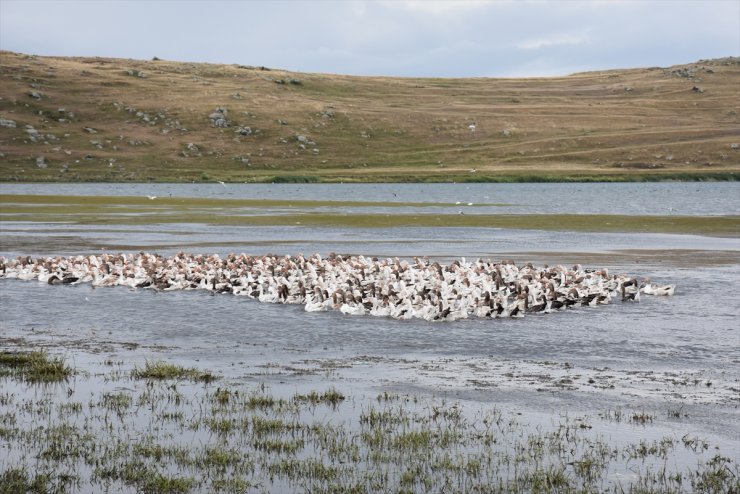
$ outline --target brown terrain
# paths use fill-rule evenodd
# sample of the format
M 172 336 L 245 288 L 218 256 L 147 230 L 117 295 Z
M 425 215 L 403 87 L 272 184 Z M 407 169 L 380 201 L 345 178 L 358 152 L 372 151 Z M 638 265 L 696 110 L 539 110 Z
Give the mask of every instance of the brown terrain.
M 477 78 L 464 79 L 367 77 L 304 73 L 249 66 L 99 58 L 40 57 L 0 51 L 0 181 L 232 181 L 237 182 L 396 181 L 736 180 L 740 174 L 740 58 L 705 60 L 678 66 L 589 72 L 560 77 L 507 79 Z

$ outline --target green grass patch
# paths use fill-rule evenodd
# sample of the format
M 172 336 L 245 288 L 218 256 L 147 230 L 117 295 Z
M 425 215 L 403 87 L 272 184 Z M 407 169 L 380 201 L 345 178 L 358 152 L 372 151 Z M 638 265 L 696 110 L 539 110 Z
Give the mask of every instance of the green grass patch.
M 44 494 L 50 491 L 51 485 L 51 480 L 47 475 L 41 474 L 30 475 L 25 468 L 9 468 L 0 474 L 0 494 L 6 494 L 33 493 Z
M 65 364 L 63 358 L 59 357 L 51 357 L 43 351 L 21 352 L 12 352 L 4 351 L 0 353 L 0 376 L 9 376 L 30 383 L 47 383 L 64 381 L 74 374 L 73 369 Z
M 186 368 L 182 366 L 160 361 L 152 362 L 146 361 L 144 368 L 135 368 L 131 374 L 134 379 L 171 380 L 188 380 L 196 382 L 203 382 L 208 383 L 217 380 L 217 376 L 208 371 L 204 371 L 194 368 Z
M 335 407 L 343 401 L 345 400 L 345 395 L 333 388 L 321 393 L 313 391 L 307 394 L 298 394 L 294 395 L 293 400 L 298 403 L 323 404 L 327 404 Z
M 613 183 L 656 182 L 700 182 L 704 181 L 729 182 L 740 181 L 740 173 L 730 172 L 704 173 L 691 173 L 634 174 L 605 175 L 595 174 L 573 175 L 527 174 L 519 175 L 463 175 L 454 177 L 454 181 L 464 183 Z
M 449 203 L 333 201 L 237 200 L 199 198 L 167 198 L 151 200 L 135 197 L 1 195 L 0 199 L 3 221 L 44 222 L 70 222 L 80 224 L 94 224 L 139 225 L 187 223 L 244 226 L 325 226 L 355 228 L 429 227 L 471 227 L 598 232 L 633 232 L 687 234 L 732 237 L 740 237 L 740 216 L 674 216 L 571 214 L 474 214 L 478 207 L 505 206 L 504 204 L 479 204 L 464 207 L 465 214 L 445 213 L 440 214 L 418 213 L 344 213 L 347 207 L 447 207 L 456 209 L 460 207 Z M 316 209 L 332 209 L 328 213 Z
M 317 183 L 321 181 L 320 177 L 316 176 L 300 175 L 279 175 L 273 177 L 270 179 L 264 179 L 266 181 L 278 184 L 293 183 Z
M 177 494 L 190 492 L 197 484 L 196 480 L 191 477 L 181 477 L 173 475 L 167 475 L 144 463 L 139 461 L 133 461 L 124 464 L 119 468 L 113 468 L 106 470 L 98 470 L 97 474 L 102 478 L 112 480 L 118 480 L 127 485 L 134 486 L 140 492 L 148 494 L 164 493 L 171 494 Z

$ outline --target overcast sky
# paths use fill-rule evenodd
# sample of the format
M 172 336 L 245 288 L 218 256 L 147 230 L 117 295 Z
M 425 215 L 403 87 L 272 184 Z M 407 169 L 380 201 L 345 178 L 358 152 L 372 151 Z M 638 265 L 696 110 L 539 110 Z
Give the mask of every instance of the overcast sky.
M 740 0 L 646 1 L 358 1 L 190 1 L 98 0 L 76 1 L 0 0 L 0 49 L 40 55 L 97 56 L 149 59 L 154 56 L 170 60 L 261 65 L 298 71 L 369 75 L 468 77 L 473 76 L 548 76 L 598 69 L 673 65 L 708 58 L 740 55 Z

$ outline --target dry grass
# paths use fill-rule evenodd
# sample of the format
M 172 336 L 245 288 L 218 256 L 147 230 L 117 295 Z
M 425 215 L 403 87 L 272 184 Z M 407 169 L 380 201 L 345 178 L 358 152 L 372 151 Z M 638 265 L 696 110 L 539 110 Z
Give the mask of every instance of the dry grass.
M 0 180 L 107 181 L 343 181 L 548 180 L 735 179 L 740 171 L 740 151 L 731 147 L 739 141 L 740 60 L 733 58 L 704 61 L 676 67 L 593 72 L 554 78 L 506 79 L 423 79 L 301 74 L 243 66 L 94 58 L 35 57 L 0 51 L 0 118 L 15 120 L 17 128 L 0 127 Z M 227 108 L 230 128 L 214 128 L 208 117 L 217 107 Z M 32 125 L 41 135 L 32 143 L 24 125 Z M 241 137 L 234 129 L 248 125 L 254 134 Z M 44 156 L 47 167 L 37 167 L 36 158 Z M 40 100 L 29 95 L 31 91 L 39 92 Z

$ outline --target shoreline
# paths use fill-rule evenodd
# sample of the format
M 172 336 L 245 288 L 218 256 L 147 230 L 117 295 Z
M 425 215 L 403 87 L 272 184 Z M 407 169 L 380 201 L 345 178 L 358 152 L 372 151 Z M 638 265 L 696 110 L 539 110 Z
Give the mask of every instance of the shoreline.
M 705 182 L 740 182 L 740 172 L 727 172 L 705 173 L 695 172 L 635 175 L 580 174 L 572 175 L 529 174 L 515 175 L 483 175 L 473 176 L 469 174 L 451 175 L 432 175 L 424 176 L 412 175 L 400 180 L 395 176 L 382 176 L 370 175 L 365 177 L 352 175 L 342 176 L 333 176 L 285 174 L 250 176 L 239 180 L 223 177 L 222 181 L 228 184 L 357 184 L 361 183 L 372 184 L 430 184 L 477 183 L 513 183 L 517 184 L 534 183 L 638 183 Z M 92 178 L 88 180 L 24 180 L 0 179 L 0 184 L 92 184 L 96 183 L 107 184 L 218 184 L 219 180 L 204 180 L 199 177 L 194 180 L 185 179 L 177 180 L 133 180 L 127 181 Z

